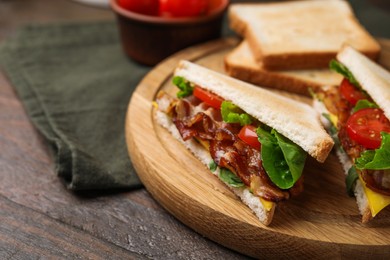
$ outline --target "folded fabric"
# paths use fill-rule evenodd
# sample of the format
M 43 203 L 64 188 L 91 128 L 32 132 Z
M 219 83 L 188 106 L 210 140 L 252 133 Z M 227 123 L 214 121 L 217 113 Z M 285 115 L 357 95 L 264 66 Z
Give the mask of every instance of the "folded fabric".
M 25 108 L 33 123 L 46 139 L 52 148 L 55 158 L 56 171 L 71 190 L 133 188 L 142 186 L 128 156 L 124 135 L 125 114 L 132 92 L 150 67 L 142 66 L 126 58 L 121 49 L 116 24 L 110 21 L 87 24 L 72 24 L 29 26 L 20 30 L 15 36 L 3 43 L 0 49 L 0 64 L 16 90 Z

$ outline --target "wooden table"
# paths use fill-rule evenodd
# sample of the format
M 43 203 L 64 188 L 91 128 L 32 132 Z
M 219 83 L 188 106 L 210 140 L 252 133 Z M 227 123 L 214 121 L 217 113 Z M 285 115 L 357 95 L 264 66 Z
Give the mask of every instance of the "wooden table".
M 130 192 L 104 193 L 93 194 L 89 193 L 75 194 L 66 189 L 54 172 L 53 160 L 43 138 L 32 125 L 16 93 L 2 72 L 0 76 L 0 259 L 18 259 L 43 257 L 56 258 L 131 259 L 156 258 L 163 259 L 192 258 L 241 259 L 241 256 L 199 235 L 179 222 L 155 202 L 144 188 Z M 110 10 L 94 8 L 63 0 L 14 0 L 12 1 L 0 1 L 0 41 L 11 35 L 19 25 L 35 22 L 45 23 L 49 22 L 114 19 Z
M 245 257 L 220 246 L 190 230 L 170 215 L 153 200 L 145 189 L 128 192 L 106 193 L 73 193 L 66 189 L 54 172 L 53 160 L 43 138 L 32 125 L 19 99 L 4 74 L 0 71 L 0 259 L 50 258 L 137 259 L 147 258 L 170 259 L 190 258 L 199 259 L 240 259 Z M 13 33 L 18 26 L 32 22 L 46 23 L 64 21 L 89 21 L 114 18 L 110 10 L 89 7 L 64 0 L 0 0 L 0 42 Z

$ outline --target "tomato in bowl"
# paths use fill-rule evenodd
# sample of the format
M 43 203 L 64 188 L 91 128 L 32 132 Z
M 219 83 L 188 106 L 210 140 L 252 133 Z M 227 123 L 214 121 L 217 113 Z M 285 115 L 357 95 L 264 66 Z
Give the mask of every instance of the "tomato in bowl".
M 210 0 L 160 0 L 160 6 L 161 14 L 174 17 L 198 17 L 204 15 L 206 15 L 209 9 Z
M 207 7 L 207 12 L 203 14 L 182 16 L 168 10 L 173 9 L 165 9 L 165 16 L 163 13 L 161 3 L 165 0 L 159 0 L 159 11 L 156 16 L 154 7 L 151 12 L 155 15 L 146 14 L 127 7 L 120 1 L 132 1 L 130 0 L 111 0 L 110 4 L 117 17 L 119 32 L 123 49 L 127 56 L 140 63 L 147 65 L 154 65 L 176 52 L 186 47 L 214 39 L 219 38 L 221 34 L 223 16 L 227 8 L 229 0 L 209 0 Z M 175 6 L 177 13 L 180 6 Z M 186 0 L 188 3 L 194 0 Z M 150 11 L 143 11 L 147 13 Z

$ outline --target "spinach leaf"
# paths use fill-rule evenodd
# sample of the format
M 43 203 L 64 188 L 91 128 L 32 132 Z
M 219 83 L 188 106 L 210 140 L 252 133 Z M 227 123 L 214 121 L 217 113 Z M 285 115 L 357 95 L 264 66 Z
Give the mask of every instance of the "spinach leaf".
M 247 125 L 252 123 L 252 119 L 250 115 L 246 113 L 237 106 L 232 103 L 233 102 L 227 101 L 223 101 L 221 107 L 221 112 L 223 120 L 228 123 L 240 123 L 240 125 Z
M 237 176 L 229 170 L 225 168 L 221 168 L 220 171 L 219 175 L 220 179 L 229 185 L 237 188 L 245 186 L 245 185 L 238 176 Z
M 354 196 L 354 188 L 356 181 L 359 177 L 355 167 L 353 165 L 348 171 L 348 173 L 345 180 L 347 192 L 350 197 Z
M 213 159 L 209 164 L 209 169 L 213 172 L 217 169 L 217 165 Z
M 334 125 L 332 120 L 330 114 L 324 113 L 322 113 L 322 116 L 328 120 L 330 124 L 328 131 L 334 142 L 337 147 L 339 147 L 340 151 L 343 153 L 345 152 L 343 148 L 340 143 L 340 141 L 338 137 L 338 131 L 336 126 Z
M 349 80 L 350 83 L 359 88 L 361 88 L 360 85 L 356 79 L 353 75 L 348 69 L 348 68 L 336 60 L 334 59 L 332 60 L 331 60 L 329 65 L 330 69 L 342 75 Z
M 327 119 L 327 120 L 330 124 L 330 126 L 329 131 L 332 136 L 335 135 L 337 136 L 338 131 L 335 125 L 334 125 L 330 115 L 331 114 L 323 113 L 322 112 L 322 116 Z
M 258 138 L 261 144 L 261 155 L 264 168 L 273 183 L 282 189 L 288 189 L 292 187 L 302 174 L 307 154 L 297 145 L 277 132 L 273 128 L 270 132 L 259 127 L 256 132 L 257 132 Z
M 367 150 L 362 153 L 360 157 L 356 159 L 355 164 L 357 169 L 361 169 L 380 170 L 390 169 L 390 133 L 385 132 L 381 132 L 382 140 L 381 145 L 378 149 L 374 150 Z
M 188 96 L 190 96 L 193 92 L 194 87 L 185 79 L 184 78 L 179 76 L 175 76 L 172 81 L 174 85 L 175 85 L 180 89 L 177 94 L 178 99 L 179 98 L 182 98 Z
M 376 104 L 369 101 L 365 99 L 361 99 L 363 100 L 359 100 L 356 104 L 352 111 L 352 113 L 354 113 L 362 109 L 367 108 L 378 108 L 380 107 Z

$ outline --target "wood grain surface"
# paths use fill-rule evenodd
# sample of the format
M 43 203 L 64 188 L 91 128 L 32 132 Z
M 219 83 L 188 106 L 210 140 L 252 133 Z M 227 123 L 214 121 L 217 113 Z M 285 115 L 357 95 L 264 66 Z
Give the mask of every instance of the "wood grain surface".
M 312 159 L 308 159 L 304 172 L 305 180 L 305 190 L 300 196 L 278 205 L 273 222 L 267 227 L 262 225 L 251 211 L 244 205 L 223 185 L 188 151 L 165 130 L 153 120 L 153 108 L 152 103 L 158 91 L 162 89 L 174 94 L 176 90 L 171 83 L 172 72 L 180 59 L 186 59 L 223 73 L 223 56 L 237 44 L 237 39 L 229 38 L 185 50 L 162 63 L 150 72 L 139 85 L 132 97 L 127 113 L 126 134 L 130 156 L 143 183 L 156 200 L 181 221 L 198 232 L 223 245 L 253 257 L 275 257 L 280 256 L 297 258 L 346 257 L 390 257 L 390 209 L 383 210 L 371 223 L 365 225 L 360 222 L 360 216 L 354 199 L 346 195 L 343 170 L 333 152 L 323 165 Z M 390 65 L 389 42 L 384 40 L 380 42 L 384 48 L 381 59 L 381 64 Z M 282 92 L 278 93 L 310 104 L 310 99 Z
M 0 259 L 222 259 L 243 259 L 247 258 L 213 242 L 183 225 L 156 202 L 145 189 L 130 191 L 125 190 L 100 192 L 74 193 L 66 189 L 60 179 L 55 175 L 53 159 L 42 136 L 33 126 L 13 88 L 2 71 L 0 71 Z M 0 45 L 8 37 L 13 35 L 18 27 L 33 23 L 46 24 L 82 22 L 90 22 L 104 20 L 114 20 L 114 16 L 110 10 L 81 5 L 69 0 L 0 0 Z M 365 0 L 355 0 L 350 3 L 355 6 L 358 17 L 371 33 L 389 37 L 387 23 L 383 11 L 370 4 Z M 276 247 L 270 244 L 270 248 Z
M 178 221 L 159 205 L 155 201 L 145 189 L 131 190 L 101 191 L 77 193 L 67 190 L 59 177 L 55 174 L 53 158 L 44 139 L 32 124 L 11 84 L 0 70 L 0 259 L 222 259 L 245 259 L 245 257 L 213 242 L 196 233 Z M 46 24 L 85 22 L 108 20 L 115 21 L 113 13 L 107 9 L 94 8 L 67 0 L 11 0 L 0 0 L 0 45 L 9 36 L 13 35 L 17 27 L 33 23 Z

